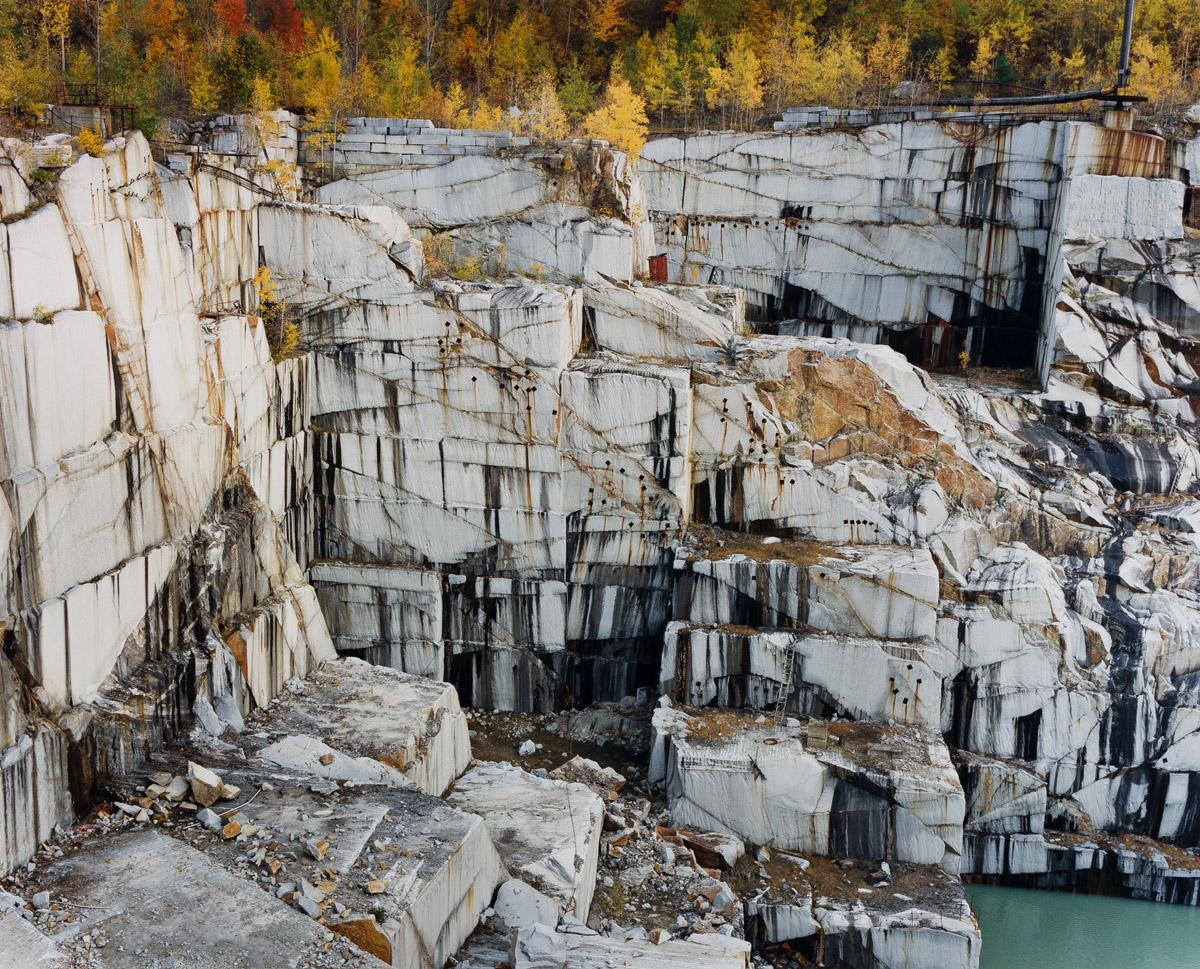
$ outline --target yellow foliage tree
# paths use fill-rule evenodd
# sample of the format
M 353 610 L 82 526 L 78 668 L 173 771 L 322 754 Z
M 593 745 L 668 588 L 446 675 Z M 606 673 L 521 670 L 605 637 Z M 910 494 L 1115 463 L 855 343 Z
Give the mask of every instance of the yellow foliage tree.
M 43 0 L 41 11 L 44 33 L 49 37 L 57 39 L 60 49 L 60 59 L 61 71 L 65 75 L 67 68 L 65 51 L 66 41 L 69 37 L 71 32 L 71 0 Z
M 821 49 L 814 66 L 812 88 L 817 94 L 814 101 L 838 107 L 845 107 L 857 101 L 865 73 L 865 68 L 848 31 L 842 29 Z
M 725 114 L 733 99 L 734 90 L 732 76 L 729 70 L 717 61 L 709 66 L 707 81 L 704 88 L 705 104 L 710 110 L 720 108 L 722 112 L 722 126 L 725 122 Z
M 614 73 L 603 94 L 600 106 L 584 120 L 584 129 L 588 137 L 606 140 L 614 147 L 626 152 L 633 160 L 639 156 L 648 132 L 648 120 L 646 116 L 644 99 L 635 93 L 629 83 L 620 75 Z
M 251 109 L 254 134 L 257 142 L 255 151 L 265 154 L 270 146 L 274 145 L 282 133 L 283 127 L 275 115 L 277 104 L 269 81 L 260 75 L 256 75 L 251 85 Z
M 480 98 L 471 114 L 469 125 L 463 126 L 481 130 L 498 130 L 503 127 L 501 109 L 497 106 L 492 105 Z
M 754 50 L 753 37 L 748 31 L 740 31 L 733 39 L 728 57 L 729 82 L 732 93 L 732 99 L 735 109 L 741 115 L 745 126 L 751 127 L 753 111 L 762 106 L 761 63 Z
M 687 127 L 691 109 L 703 106 L 706 88 L 709 83 L 710 70 L 718 64 L 715 44 L 704 31 L 700 31 L 694 39 L 692 47 L 681 65 L 679 86 L 677 98 L 678 105 L 684 114 L 684 126 Z
M 605 43 L 615 40 L 625 22 L 623 8 L 626 0 L 590 0 L 587 13 L 587 30 L 598 41 Z
M 273 357 L 278 360 L 295 350 L 300 342 L 301 333 L 298 323 L 291 319 L 284 304 L 278 302 L 278 289 L 269 266 L 263 265 L 258 268 L 253 278 L 257 303 L 257 313 L 265 326 L 268 343 L 271 348 Z
M 546 142 L 558 141 L 567 138 L 570 129 L 569 122 L 560 102 L 552 75 L 544 73 L 539 78 L 525 115 L 527 132 L 534 140 Z
M 492 51 L 492 66 L 491 77 L 493 94 L 511 105 L 517 105 L 536 73 L 545 66 L 543 53 L 537 41 L 532 23 L 525 11 L 519 11 L 510 23 L 497 35 Z
M 304 146 L 315 158 L 317 168 L 328 169 L 332 168 L 332 152 L 343 127 L 343 118 L 350 101 L 351 89 L 343 75 L 341 62 L 338 56 L 339 45 L 327 27 L 312 39 L 305 56 L 298 80 L 301 97 L 309 108 L 302 126 Z
M 995 31 L 989 30 L 980 36 L 974 57 L 969 66 L 969 71 L 974 79 L 986 79 L 990 77 L 997 54 L 997 37 Z
M 810 79 L 814 46 L 811 26 L 800 17 L 777 16 L 761 45 L 764 81 L 767 95 L 773 103 L 774 112 L 780 112 L 785 105 L 798 103 L 804 97 Z
M 1166 43 L 1155 43 L 1142 33 L 1133 44 L 1131 61 L 1130 90 L 1149 98 L 1156 108 L 1160 108 L 1169 100 L 1172 93 L 1173 81 L 1172 59 L 1169 47 Z
M 677 104 L 677 89 L 679 78 L 679 60 L 674 41 L 674 30 L 670 28 L 662 32 L 658 38 L 652 41 L 647 33 L 639 39 L 637 47 L 640 70 L 640 84 L 649 108 L 659 112 L 661 126 L 666 108 Z
M 895 87 L 903 80 L 907 59 L 907 46 L 901 37 L 897 36 L 889 25 L 884 25 L 878 31 L 875 39 L 868 47 L 865 61 L 866 79 L 871 88 L 871 93 L 877 104 L 885 101 Z
M 86 127 L 81 129 L 76 137 L 76 143 L 79 151 L 92 157 L 101 157 L 104 153 L 104 140 L 99 131 Z
M 1080 45 L 1076 45 L 1069 56 L 1063 62 L 1062 74 L 1065 80 L 1070 84 L 1077 87 L 1081 85 L 1087 74 L 1086 58 Z
M 379 85 L 383 110 L 390 116 L 413 118 L 425 117 L 432 86 L 428 72 L 418 62 L 419 52 L 415 43 L 406 39 L 396 51 L 381 63 Z
M 449 127 L 465 128 L 469 126 L 469 112 L 467 108 L 467 96 L 461 84 L 457 80 L 451 84 L 444 98 L 440 122 Z
M 929 68 L 929 80 L 940 90 L 954 78 L 954 61 L 948 45 L 943 45 L 938 51 Z
M 214 73 L 203 58 L 199 58 L 194 68 L 188 84 L 188 96 L 190 105 L 194 112 L 204 114 L 214 111 L 218 102 L 219 92 L 217 82 Z

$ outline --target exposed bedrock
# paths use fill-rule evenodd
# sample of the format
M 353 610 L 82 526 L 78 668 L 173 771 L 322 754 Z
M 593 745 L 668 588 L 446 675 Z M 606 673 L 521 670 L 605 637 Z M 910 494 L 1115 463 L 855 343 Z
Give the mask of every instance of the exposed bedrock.
M 1080 125 L 1044 123 L 1012 126 L 912 122 L 836 132 L 772 134 L 707 133 L 653 141 L 643 153 L 642 174 L 657 246 L 667 253 L 671 280 L 731 284 L 746 290 L 748 316 L 773 330 L 889 343 L 920 362 L 949 365 L 964 351 L 984 365 L 1031 367 L 1039 358 L 1044 283 L 1058 273 L 1055 254 L 1062 239 L 1086 236 L 1179 240 L 1186 171 L 1161 179 L 1168 151 L 1165 141 L 1146 134 Z
M 650 143 L 640 167 L 598 142 L 539 152 L 510 138 L 358 118 L 338 149 L 343 170 L 308 202 L 268 200 L 230 157 L 155 159 L 139 134 L 66 168 L 36 208 L 18 149 L 1 160 L 0 385 L 0 870 L 11 871 L 104 791 L 142 797 L 147 765 L 185 772 L 188 744 L 209 733 L 230 784 L 287 786 L 298 802 L 333 785 L 347 814 L 374 819 L 326 894 L 343 937 L 399 966 L 452 955 L 508 876 L 531 882 L 563 922 L 521 935 L 522 958 L 541 945 L 584 961 L 631 957 L 629 941 L 578 930 L 609 848 L 596 795 L 506 766 L 471 767 L 463 707 L 541 713 L 642 693 L 641 708 L 659 698 L 653 768 L 677 823 L 808 856 L 813 881 L 834 855 L 947 886 L 894 908 L 895 886 L 856 905 L 827 893 L 759 894 L 746 925 L 763 940 L 800 939 L 853 969 L 918 951 L 927 964 L 974 965 L 979 941 L 956 875 L 1196 903 L 1200 838 L 1200 448 L 1195 409 L 1200 321 L 1196 234 L 1183 226 L 1183 186 L 1196 184 L 1196 146 L 1074 123 L 997 126 L 925 123 L 812 133 L 699 135 Z M 664 962 L 745 963 L 744 947 L 701 938 L 661 949 Z M 376 919 L 343 900 L 384 869 Z M 429 867 L 399 861 L 390 844 L 430 836 Z M 299 332 L 296 348 L 276 359 L 266 336 L 281 321 Z M 261 828 L 281 802 L 261 795 L 244 816 Z M 643 279 L 649 256 L 666 252 L 670 282 Z M 259 267 L 270 267 L 276 295 L 259 308 Z M 184 850 L 179 862 L 204 877 L 212 862 Z M 146 846 L 123 846 L 125 871 Z M 295 139 L 266 150 L 294 159 Z
M 733 711 L 676 710 L 665 706 L 655 713 L 651 779 L 664 785 L 674 819 L 679 822 L 736 834 L 751 842 L 792 851 L 936 865 L 954 874 L 960 870 L 965 797 L 948 751 L 935 731 L 914 727 L 882 728 L 874 724 L 828 724 L 812 720 L 809 727 L 775 726 Z M 819 738 L 812 723 L 823 728 Z

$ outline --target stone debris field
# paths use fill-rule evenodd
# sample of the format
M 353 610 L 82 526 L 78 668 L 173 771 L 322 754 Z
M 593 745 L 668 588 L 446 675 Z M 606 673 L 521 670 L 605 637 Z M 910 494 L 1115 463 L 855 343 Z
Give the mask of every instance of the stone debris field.
M 972 881 L 1200 905 L 1200 239 L 1186 189 L 1200 182 L 1200 120 L 1163 135 L 1076 121 L 936 121 L 655 138 L 636 161 L 596 140 L 543 148 L 503 132 L 452 131 L 411 119 L 352 119 L 331 154 L 332 171 L 307 168 L 294 116 L 279 113 L 276 137 L 249 153 L 304 167 L 305 198 L 279 198 L 248 158 L 250 116 L 219 117 L 207 144 L 172 152 L 131 131 L 35 185 L 29 146 L 5 140 L 0 155 L 0 701 L 0 969 L 298 969 L 302 967 L 744 969 L 978 969 L 984 938 L 966 897 Z M 278 326 L 298 335 L 281 353 Z

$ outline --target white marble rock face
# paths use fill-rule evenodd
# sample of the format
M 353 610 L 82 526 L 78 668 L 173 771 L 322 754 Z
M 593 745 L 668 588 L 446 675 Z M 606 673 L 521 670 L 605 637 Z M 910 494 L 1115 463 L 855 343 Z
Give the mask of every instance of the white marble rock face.
M 961 860 L 965 806 L 963 790 L 941 737 L 935 732 L 914 728 L 897 728 L 878 741 L 853 739 L 820 749 L 779 727 L 755 724 L 751 716 L 712 712 L 731 732 L 719 728 L 716 737 L 705 736 L 705 711 L 688 713 L 665 706 L 655 712 L 651 777 L 665 785 L 674 821 L 731 833 L 757 844 L 772 844 L 784 850 L 855 857 L 884 858 L 936 866 L 957 874 Z
M 0 661 L 0 751 L 5 769 L 0 871 L 18 865 L 70 810 L 66 727 L 124 771 L 167 742 L 194 706 L 203 730 L 233 729 L 306 677 L 345 676 L 292 707 L 292 732 L 261 745 L 294 769 L 386 784 L 386 800 L 444 791 L 470 760 L 462 705 L 544 712 L 657 688 L 689 711 L 659 710 L 654 776 L 666 784 L 676 819 L 764 843 L 991 874 L 1025 874 L 1082 886 L 1101 857 L 1131 893 L 1194 902 L 1194 883 L 1147 854 L 1065 841 L 1061 828 L 1198 845 L 1200 563 L 1195 348 L 1200 331 L 1197 243 L 1182 225 L 1182 186 L 1196 183 L 1196 146 L 1069 122 L 980 127 L 935 122 L 781 134 L 710 133 L 650 142 L 639 165 L 595 142 L 538 152 L 506 133 L 449 132 L 407 119 L 354 119 L 335 153 L 348 168 L 310 203 L 264 202 L 228 159 L 154 158 L 136 133 L 63 170 L 49 203 L 29 213 L 28 158 L 8 143 L 0 178 L 0 498 L 0 637 L 33 677 L 33 691 Z M 388 870 L 394 962 L 454 952 L 504 876 L 490 821 L 446 814 L 467 860 L 411 873 Z M 528 878 L 557 876 L 558 901 L 587 910 L 597 843 L 591 800 L 569 836 L 557 788 L 511 770 L 476 792 L 529 843 Z M 770 917 L 798 936 L 813 926 L 894 962 L 902 950 L 968 966 L 978 947 L 968 928 L 927 936 L 871 914 L 789 902 Z M 1018 339 L 1032 375 L 925 373 L 900 354 L 932 320 L 965 322 L 977 357 Z M 254 312 L 259 262 L 269 266 L 302 337 L 297 351 L 278 361 Z M 504 280 L 433 278 L 447 242 L 452 262 L 472 257 Z M 304 150 L 285 116 L 279 140 L 251 151 L 290 161 Z M 252 123 L 226 117 L 213 138 L 228 150 L 251 136 Z M 656 254 L 666 253 L 670 283 L 640 278 Z M 578 959 L 642 958 L 604 942 Z M 447 919 L 443 901 L 478 894 Z

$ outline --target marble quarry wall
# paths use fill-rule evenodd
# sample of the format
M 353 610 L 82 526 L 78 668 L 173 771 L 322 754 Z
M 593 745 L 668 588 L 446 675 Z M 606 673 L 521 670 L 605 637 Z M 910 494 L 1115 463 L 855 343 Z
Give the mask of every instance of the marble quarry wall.
M 603 144 L 409 152 L 318 185 L 313 202 L 271 200 L 230 157 L 155 159 L 139 134 L 109 141 L 103 158 L 80 157 L 37 199 L 17 145 L 0 162 L 0 317 L 0 748 L 0 871 L 18 865 L 53 828 L 86 808 L 107 777 L 127 772 L 199 717 L 238 723 L 336 653 L 453 684 L 462 706 L 546 713 L 639 692 L 660 696 L 653 767 L 678 821 L 819 855 L 845 854 L 964 873 L 1194 902 L 1197 880 L 1171 856 L 1110 839 L 1200 848 L 1200 439 L 1196 405 L 1200 241 L 1182 225 L 1184 177 L 1161 139 L 1073 123 L 996 128 L 930 122 L 808 134 L 707 134 L 650 143 L 638 168 Z M 276 360 L 259 317 L 253 275 L 268 265 L 300 346 Z M 1042 370 L 1043 381 L 923 371 L 968 339 L 974 362 Z M 668 254 L 669 283 L 648 283 L 645 262 L 659 247 Z
M 840 337 L 892 346 L 921 366 L 954 366 L 964 351 L 975 365 L 1045 368 L 1045 303 L 1063 273 L 1058 254 L 1064 240 L 1119 237 L 1163 245 L 1180 238 L 1185 173 L 1170 164 L 1166 142 L 1151 135 L 1071 123 L 1030 123 L 1012 126 L 926 121 L 827 131 L 746 134 L 710 133 L 654 140 L 645 149 L 641 169 L 657 252 L 665 253 L 671 281 L 727 284 L 745 289 L 748 315 L 760 331 Z

